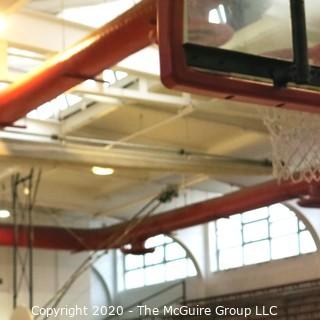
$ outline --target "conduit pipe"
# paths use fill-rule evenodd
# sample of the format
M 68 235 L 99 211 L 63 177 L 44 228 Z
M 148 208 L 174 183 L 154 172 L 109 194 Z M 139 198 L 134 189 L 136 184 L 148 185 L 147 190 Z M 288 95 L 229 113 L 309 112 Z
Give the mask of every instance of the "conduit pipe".
M 128 227 L 128 222 L 112 226 L 99 229 L 71 229 L 71 232 L 65 229 L 53 227 L 34 227 L 34 247 L 42 249 L 69 250 L 74 251 L 119 248 L 126 244 L 133 244 L 159 234 L 166 234 L 176 230 L 208 222 L 223 217 L 227 217 L 234 214 L 285 201 L 305 195 L 309 192 L 310 184 L 303 182 L 298 183 L 286 182 L 279 184 L 275 181 L 271 181 L 256 186 L 244 188 L 239 191 L 234 192 L 221 197 L 190 205 L 146 218 L 143 222 L 125 234 Z M 5 246 L 12 246 L 14 237 L 12 225 L 0 225 L 0 245 Z M 26 246 L 27 235 L 22 231 L 20 235 L 19 242 L 19 246 Z
M 156 36 L 156 2 L 153 0 L 144 0 L 111 22 L 94 32 L 84 39 L 65 51 L 57 55 L 45 63 L 43 67 L 25 76 L 4 90 L 0 92 L 0 124 L 4 126 L 11 124 L 42 104 L 54 98 L 87 79 L 91 79 L 104 70 L 114 65 L 131 54 L 136 52 L 151 44 Z

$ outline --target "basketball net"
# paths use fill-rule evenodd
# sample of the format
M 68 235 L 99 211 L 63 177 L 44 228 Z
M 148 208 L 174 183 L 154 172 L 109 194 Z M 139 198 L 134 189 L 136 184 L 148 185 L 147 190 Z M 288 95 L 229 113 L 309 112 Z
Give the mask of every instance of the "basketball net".
M 295 182 L 308 181 L 306 182 L 320 181 L 320 117 L 316 114 L 277 108 L 260 108 L 259 112 L 262 116 L 263 122 L 267 127 L 270 134 L 272 149 L 273 174 L 279 181 L 288 180 Z

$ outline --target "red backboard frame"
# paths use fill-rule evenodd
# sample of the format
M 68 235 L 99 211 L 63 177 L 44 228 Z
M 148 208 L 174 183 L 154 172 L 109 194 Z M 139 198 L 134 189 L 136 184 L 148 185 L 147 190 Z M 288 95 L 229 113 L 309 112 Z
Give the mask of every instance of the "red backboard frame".
M 184 0 L 158 0 L 158 32 L 160 51 L 161 79 L 164 85 L 173 89 L 225 99 L 229 99 L 263 105 L 304 111 L 316 113 L 320 113 L 320 92 L 300 87 L 275 87 L 270 83 L 259 81 L 254 81 L 198 70 L 187 65 L 185 54 L 183 47 L 184 21 Z

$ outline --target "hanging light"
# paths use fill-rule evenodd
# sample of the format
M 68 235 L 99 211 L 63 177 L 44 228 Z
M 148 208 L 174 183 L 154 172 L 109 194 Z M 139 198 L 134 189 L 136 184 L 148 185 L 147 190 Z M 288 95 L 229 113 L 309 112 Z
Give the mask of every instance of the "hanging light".
M 1 209 L 0 212 L 0 219 L 6 219 L 10 217 L 11 215 L 10 211 L 5 209 Z
M 30 189 L 28 187 L 24 187 L 23 192 L 25 196 L 26 194 L 26 196 L 30 194 Z
M 105 167 L 93 166 L 91 169 L 91 170 L 93 174 L 102 176 L 111 175 L 114 173 L 114 169 L 112 168 Z

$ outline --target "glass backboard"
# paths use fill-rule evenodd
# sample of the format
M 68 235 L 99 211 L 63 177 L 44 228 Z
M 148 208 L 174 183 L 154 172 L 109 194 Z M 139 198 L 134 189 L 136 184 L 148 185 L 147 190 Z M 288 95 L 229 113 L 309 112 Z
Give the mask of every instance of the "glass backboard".
M 320 17 L 320 0 L 307 0 L 305 7 L 307 43 L 308 64 L 308 76 L 306 81 L 297 81 L 296 73 L 297 67 L 297 41 L 299 48 L 300 26 L 298 25 L 298 32 L 292 32 L 292 10 L 291 2 L 304 2 L 300 0 L 266 0 L 262 1 L 242 0 L 158 0 L 159 14 L 159 30 L 161 65 L 162 81 L 169 87 L 229 99 L 233 99 L 280 107 L 316 112 L 320 109 L 320 95 L 319 91 L 320 81 Z

